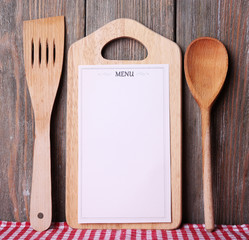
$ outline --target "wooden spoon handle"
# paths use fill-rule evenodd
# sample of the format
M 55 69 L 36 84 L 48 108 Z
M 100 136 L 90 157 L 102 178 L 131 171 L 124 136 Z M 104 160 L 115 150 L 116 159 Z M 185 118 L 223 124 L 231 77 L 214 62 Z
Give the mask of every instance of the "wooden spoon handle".
M 51 209 L 51 179 L 50 146 L 50 127 L 43 124 L 36 120 L 35 135 L 34 149 L 33 158 L 33 164 L 32 187 L 31 192 L 30 215 L 30 220 L 32 228 L 38 231 L 42 231 L 48 229 L 51 223 L 51 216 L 52 218 Z
M 213 208 L 212 187 L 212 176 L 211 161 L 210 130 L 210 109 L 201 109 L 202 123 L 202 144 L 203 166 L 203 181 L 204 203 L 204 208 L 205 226 L 206 230 L 211 231 L 215 230 L 214 229 L 214 221 Z

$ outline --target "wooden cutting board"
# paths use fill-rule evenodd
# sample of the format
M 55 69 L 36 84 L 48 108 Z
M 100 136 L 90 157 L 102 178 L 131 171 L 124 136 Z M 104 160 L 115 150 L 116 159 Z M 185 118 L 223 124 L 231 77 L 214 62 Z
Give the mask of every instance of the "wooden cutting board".
M 182 100 L 181 95 L 182 90 L 181 85 L 181 76 L 182 68 L 181 51 L 177 44 L 167 39 L 152 31 L 136 21 L 129 19 L 117 19 L 107 24 L 95 32 L 73 44 L 69 49 L 68 58 L 67 113 L 67 130 L 66 149 L 67 153 L 66 166 L 66 216 L 67 222 L 72 228 L 87 229 L 172 229 L 176 228 L 180 225 L 182 216 L 182 169 L 181 165 L 182 151 L 182 127 L 181 104 Z M 170 125 L 171 185 L 171 223 L 162 223 L 90 223 L 84 224 L 78 223 L 78 65 L 113 65 L 115 64 L 169 64 L 169 84 L 170 116 Z M 118 60 L 108 60 L 103 58 L 101 54 L 102 49 L 108 42 L 121 37 L 135 39 L 141 43 L 146 47 L 148 54 L 146 58 L 140 61 Z

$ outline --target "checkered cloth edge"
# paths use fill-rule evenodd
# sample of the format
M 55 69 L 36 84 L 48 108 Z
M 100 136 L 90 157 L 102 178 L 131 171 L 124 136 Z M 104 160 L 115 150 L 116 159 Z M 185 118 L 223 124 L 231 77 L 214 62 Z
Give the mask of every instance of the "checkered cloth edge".
M 204 225 L 198 224 L 186 224 L 182 225 L 180 229 L 174 230 L 139 230 L 135 229 L 129 230 L 83 230 L 73 229 L 69 227 L 67 223 L 59 222 L 61 223 L 53 223 L 50 228 L 46 231 L 41 232 L 37 232 L 33 230 L 28 222 L 14 222 L 0 221 L 0 239 L 9 239 L 7 240 L 16 239 L 74 239 L 72 240 L 81 239 L 142 239 L 205 239 L 249 239 L 249 224 L 239 225 L 217 225 L 215 231 L 211 233 L 206 231 Z

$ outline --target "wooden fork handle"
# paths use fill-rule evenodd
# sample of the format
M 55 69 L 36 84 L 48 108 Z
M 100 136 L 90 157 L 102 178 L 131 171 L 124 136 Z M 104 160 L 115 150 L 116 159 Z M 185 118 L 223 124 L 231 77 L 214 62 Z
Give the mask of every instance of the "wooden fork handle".
M 50 150 L 50 129 L 49 125 L 45 127 L 38 123 L 40 122 L 36 120 L 35 135 L 34 149 L 33 158 L 33 166 L 32 185 L 31 192 L 30 215 L 30 220 L 32 228 L 38 231 L 42 231 L 48 229 L 51 223 L 52 213 L 51 214 L 52 209 L 51 204 L 52 204 L 51 197 L 51 164 L 50 157 L 51 159 Z
M 210 132 L 210 109 L 201 109 L 202 123 L 202 139 L 203 171 L 203 181 L 204 203 L 204 210 L 205 226 L 206 230 L 211 231 L 215 230 L 214 229 L 214 221 L 213 208 L 212 187 L 212 178 L 211 161 Z

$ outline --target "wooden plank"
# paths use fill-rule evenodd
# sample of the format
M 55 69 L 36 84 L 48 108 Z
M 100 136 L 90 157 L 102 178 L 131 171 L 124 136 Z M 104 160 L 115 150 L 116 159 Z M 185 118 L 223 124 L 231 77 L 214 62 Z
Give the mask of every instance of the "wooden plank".
M 175 0 L 161 0 L 157 1 L 151 0 L 107 0 L 103 1 L 86 1 L 86 35 L 88 35 L 105 24 L 117 18 L 131 18 L 141 23 L 152 30 L 169 39 L 174 40 L 175 36 Z M 103 52 L 103 56 L 110 59 L 137 60 L 143 59 L 146 55 L 146 51 L 137 41 L 128 39 L 121 39 L 113 42 L 106 47 Z
M 66 86 L 67 64 L 67 52 L 70 45 L 77 40 L 84 36 L 85 2 L 76 0 L 70 1 L 63 0 L 57 1 L 38 1 L 26 0 L 24 1 L 1 1 L 0 6 L 0 84 L 0 96 L 1 100 L 0 111 L 0 140 L 1 144 L 0 157 L 0 175 L 1 179 L 0 184 L 0 220 L 19 221 L 25 221 L 29 220 L 29 209 L 32 174 L 32 163 L 34 131 L 34 123 L 33 112 L 27 87 L 23 61 L 22 32 L 23 20 L 27 20 L 54 16 L 65 15 L 66 33 L 64 65 L 61 80 L 52 114 L 51 133 L 52 188 L 53 210 L 53 221 L 65 221 L 65 155 L 66 137 L 65 133 L 66 127 Z
M 249 145 L 249 138 L 248 131 L 249 127 L 248 114 L 249 105 L 248 98 L 248 61 L 249 57 L 248 52 L 248 18 L 249 6 L 247 1 L 241 0 L 234 0 L 230 1 L 222 0 L 215 1 L 205 0 L 189 0 L 187 1 L 177 1 L 177 18 L 176 41 L 180 45 L 184 52 L 193 39 L 203 36 L 208 36 L 216 38 L 223 42 L 228 50 L 229 58 L 229 66 L 228 75 L 220 95 L 214 105 L 211 115 L 211 131 L 212 145 L 213 195 L 214 203 L 215 223 L 220 224 L 242 224 L 249 221 L 249 196 L 248 185 L 249 177 L 248 173 L 249 165 L 248 153 Z M 201 147 L 201 118 L 199 109 L 192 96 L 184 79 L 183 90 L 183 167 L 184 172 L 183 177 L 183 221 L 193 223 L 204 223 L 203 210 Z
M 137 22 L 127 19 L 119 19 L 109 23 L 90 35 L 77 42 L 70 47 L 68 59 L 68 86 L 67 109 L 67 148 L 66 197 L 66 216 L 68 224 L 73 228 L 108 229 L 131 229 L 135 228 L 144 229 L 172 229 L 176 228 L 180 225 L 182 216 L 181 201 L 181 148 L 181 92 L 181 53 L 179 47 L 173 42 L 155 33 Z M 170 148 L 171 160 L 171 209 L 172 221 L 169 223 L 133 223 L 111 224 L 79 224 L 78 221 L 78 161 L 78 65 L 104 65 L 106 64 L 169 64 L 170 119 L 170 140 L 171 144 Z M 147 58 L 141 61 L 123 60 L 107 60 L 101 57 L 101 50 L 104 45 L 113 39 L 125 37 L 136 39 L 146 46 L 149 54 Z M 161 54 L 161 52 L 168 52 L 168 54 Z

